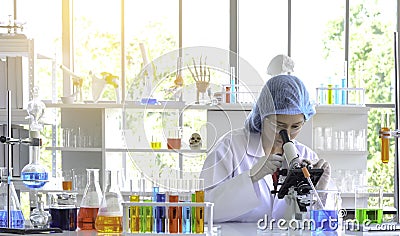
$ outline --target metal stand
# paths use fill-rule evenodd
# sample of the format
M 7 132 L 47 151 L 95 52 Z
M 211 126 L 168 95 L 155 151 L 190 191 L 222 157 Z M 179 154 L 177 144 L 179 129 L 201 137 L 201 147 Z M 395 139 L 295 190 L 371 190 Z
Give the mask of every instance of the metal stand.
M 9 147 L 8 149 L 7 178 L 7 228 L 0 228 L 0 233 L 26 234 L 40 233 L 49 232 L 60 233 L 63 231 L 58 228 L 46 228 L 42 229 L 36 228 L 27 228 L 23 229 L 13 228 L 11 226 L 12 219 L 11 218 L 11 205 L 10 207 L 11 194 L 10 181 L 16 181 L 12 179 L 12 155 Z M 26 144 L 40 146 L 41 144 L 41 139 L 39 138 L 14 139 L 11 136 L 12 132 L 11 125 L 12 121 L 11 116 L 11 108 L 12 110 L 11 101 L 11 91 L 9 90 L 7 94 L 7 137 L 3 136 L 0 137 L 0 142 L 6 144 L 10 145 L 19 144 Z

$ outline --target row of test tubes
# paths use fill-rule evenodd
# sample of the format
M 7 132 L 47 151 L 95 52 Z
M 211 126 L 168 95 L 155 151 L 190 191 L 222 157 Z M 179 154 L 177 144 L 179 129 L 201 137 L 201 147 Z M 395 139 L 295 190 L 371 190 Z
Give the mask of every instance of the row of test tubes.
M 204 179 L 164 179 L 151 181 L 142 177 L 139 180 L 131 180 L 131 191 L 130 202 L 123 202 L 124 211 L 123 222 L 124 233 L 131 234 L 151 233 L 176 234 L 205 234 L 205 211 L 212 212 L 212 204 L 204 202 Z
M 62 146 L 65 147 L 97 147 L 99 146 L 98 139 L 96 139 L 95 135 L 91 134 L 89 131 L 78 126 L 79 127 L 71 128 L 63 128 L 62 132 L 63 136 L 62 139 Z
M 320 126 L 314 128 L 314 149 L 322 151 L 366 151 L 366 129 L 353 130 L 355 129 L 348 130 L 334 129 L 331 127 L 318 127 Z

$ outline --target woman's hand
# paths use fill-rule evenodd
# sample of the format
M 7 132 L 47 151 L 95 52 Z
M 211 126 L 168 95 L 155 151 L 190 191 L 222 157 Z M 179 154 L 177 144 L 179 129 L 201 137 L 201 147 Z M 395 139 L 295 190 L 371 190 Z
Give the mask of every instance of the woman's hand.
M 330 180 L 331 174 L 331 169 L 330 164 L 323 159 L 320 159 L 318 162 L 313 165 L 313 168 L 316 169 L 323 169 L 323 171 L 324 171 L 317 184 L 316 187 L 317 190 L 326 190 L 328 186 Z
M 279 155 L 273 154 L 268 155 L 270 156 L 265 156 L 261 157 L 258 161 L 250 170 L 250 176 L 253 182 L 256 182 L 261 179 L 265 176 L 269 174 L 273 174 L 278 168 L 281 168 L 284 157 Z

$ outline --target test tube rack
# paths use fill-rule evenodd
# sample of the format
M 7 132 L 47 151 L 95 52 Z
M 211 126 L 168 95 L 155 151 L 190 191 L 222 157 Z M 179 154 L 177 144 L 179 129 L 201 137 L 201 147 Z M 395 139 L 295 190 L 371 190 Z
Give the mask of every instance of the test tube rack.
M 194 236 L 212 236 L 213 230 L 213 208 L 214 204 L 209 202 L 122 202 L 123 210 L 123 216 L 122 220 L 123 230 L 123 235 L 134 236 L 153 236 L 160 235 L 160 233 L 143 233 L 131 232 L 130 225 L 130 219 L 129 215 L 130 207 L 138 206 L 139 207 L 165 207 L 166 211 L 165 226 L 165 231 L 163 235 L 182 235 L 189 236 L 187 235 Z M 206 214 L 204 216 L 208 218 L 203 220 L 208 223 L 204 230 L 204 233 L 170 233 L 168 230 L 168 221 L 169 223 L 168 215 L 168 211 L 169 207 L 204 207 Z
M 318 104 L 323 105 L 327 104 L 332 105 L 365 105 L 364 101 L 365 101 L 365 88 L 352 88 L 344 87 L 346 88 L 334 87 L 317 87 L 316 90 L 316 100 Z M 336 98 L 336 103 L 335 101 Z

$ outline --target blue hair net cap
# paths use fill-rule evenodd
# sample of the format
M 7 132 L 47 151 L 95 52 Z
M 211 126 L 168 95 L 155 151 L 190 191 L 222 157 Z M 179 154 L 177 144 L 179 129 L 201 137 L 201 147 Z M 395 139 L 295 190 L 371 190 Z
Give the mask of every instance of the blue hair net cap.
M 308 120 L 316 113 L 314 105 L 310 100 L 309 94 L 303 82 L 295 76 L 289 75 L 278 75 L 268 80 L 262 89 L 256 103 L 246 120 L 245 125 L 249 128 L 250 132 L 257 133 L 261 133 L 262 121 L 268 116 L 274 114 L 283 114 L 290 115 L 303 114 L 305 119 Z

